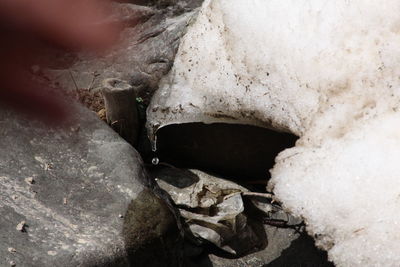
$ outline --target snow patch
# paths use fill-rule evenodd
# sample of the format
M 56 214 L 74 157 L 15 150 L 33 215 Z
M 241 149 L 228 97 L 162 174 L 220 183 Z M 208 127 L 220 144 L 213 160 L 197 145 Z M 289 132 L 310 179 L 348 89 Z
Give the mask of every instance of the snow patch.
M 295 147 L 281 153 L 276 160 L 270 185 L 276 195 L 290 211 L 305 218 L 308 231 L 316 237 L 317 245 L 329 251 L 329 256 L 337 266 L 398 266 L 400 261 L 399 232 L 400 166 L 397 162 L 400 157 L 400 45 L 400 1 L 353 0 L 322 1 L 318 0 L 205 0 L 197 19 L 190 27 L 182 41 L 172 70 L 163 80 L 148 110 L 148 127 L 152 135 L 160 127 L 174 123 L 197 122 L 211 123 L 216 122 L 245 123 L 293 133 L 300 137 Z

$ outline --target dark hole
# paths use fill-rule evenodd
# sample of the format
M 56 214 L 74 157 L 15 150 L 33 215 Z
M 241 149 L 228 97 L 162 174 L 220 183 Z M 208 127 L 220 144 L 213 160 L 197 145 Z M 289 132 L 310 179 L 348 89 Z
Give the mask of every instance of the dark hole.
M 255 179 L 266 180 L 269 176 L 269 170 L 273 167 L 276 155 L 287 147 L 294 147 L 297 137 L 290 134 L 277 132 L 264 128 L 246 125 L 219 123 L 212 124 L 194 123 L 188 123 L 186 124 L 177 124 L 164 127 L 157 132 L 157 155 L 161 162 L 165 162 L 181 168 L 195 168 L 213 172 L 236 180 L 247 179 Z

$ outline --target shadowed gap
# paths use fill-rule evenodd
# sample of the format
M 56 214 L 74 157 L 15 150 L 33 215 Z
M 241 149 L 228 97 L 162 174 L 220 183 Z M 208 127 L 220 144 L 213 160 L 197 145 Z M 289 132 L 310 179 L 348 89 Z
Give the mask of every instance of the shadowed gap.
M 163 127 L 157 133 L 157 145 L 158 149 L 157 154 L 161 162 L 165 162 L 178 167 L 187 168 L 195 168 L 213 172 L 236 180 L 247 179 L 265 180 L 270 177 L 269 171 L 274 165 L 277 154 L 287 148 L 294 147 L 297 137 L 291 134 L 277 132 L 269 129 L 247 125 L 219 123 L 210 124 L 196 123 L 187 123 L 185 124 L 176 124 Z

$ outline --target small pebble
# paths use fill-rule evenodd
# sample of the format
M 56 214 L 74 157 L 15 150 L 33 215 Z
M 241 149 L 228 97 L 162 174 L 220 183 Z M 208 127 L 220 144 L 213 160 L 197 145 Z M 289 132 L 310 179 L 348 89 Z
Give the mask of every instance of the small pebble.
M 21 221 L 16 227 L 16 230 L 23 232 L 25 232 L 26 223 L 25 221 Z
M 57 252 L 55 251 L 48 251 L 47 254 L 51 256 L 56 256 L 57 254 Z
M 104 109 L 102 109 L 98 111 L 97 114 L 100 119 L 104 121 L 106 121 L 106 110 Z
M 121 214 L 118 215 L 119 218 L 123 218 L 124 216 Z
M 11 247 L 9 247 L 8 250 L 8 252 L 13 253 L 17 252 L 16 251 L 16 249 Z
M 53 165 L 50 163 L 46 163 L 44 167 L 44 170 L 48 171 L 49 170 L 53 169 Z
M 29 184 L 34 184 L 35 182 L 35 181 L 33 177 L 27 177 L 29 178 L 25 178 L 25 182 Z
M 10 261 L 9 263 L 11 267 L 15 267 L 16 265 L 15 261 Z
M 80 126 L 78 125 L 79 126 L 72 127 L 70 128 L 72 132 L 76 132 L 75 133 L 79 131 L 80 130 Z

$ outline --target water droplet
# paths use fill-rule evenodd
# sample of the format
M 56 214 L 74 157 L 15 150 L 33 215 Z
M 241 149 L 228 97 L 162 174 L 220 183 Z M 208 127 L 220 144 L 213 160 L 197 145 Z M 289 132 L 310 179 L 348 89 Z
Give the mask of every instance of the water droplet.
M 158 165 L 159 163 L 159 158 L 155 157 L 152 159 L 152 164 L 154 165 Z
M 150 141 L 151 145 L 151 148 L 153 152 L 156 152 L 157 150 L 157 134 L 156 134 L 158 127 L 159 129 L 159 125 L 160 124 L 156 123 L 151 126 L 153 127 L 150 127 L 150 132 L 148 132 L 148 137 Z
M 155 135 L 151 138 L 150 143 L 151 141 L 151 148 L 153 152 L 156 152 L 157 150 L 157 136 Z

